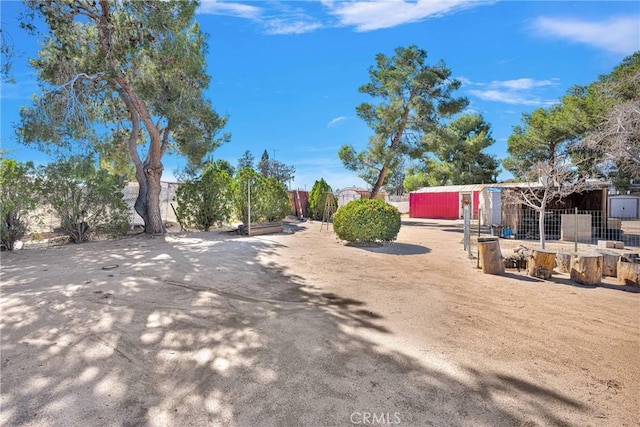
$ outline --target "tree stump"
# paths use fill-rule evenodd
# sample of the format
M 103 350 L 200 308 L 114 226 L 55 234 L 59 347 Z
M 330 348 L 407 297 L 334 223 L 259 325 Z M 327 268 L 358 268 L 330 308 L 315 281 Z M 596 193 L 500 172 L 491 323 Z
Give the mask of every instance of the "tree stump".
M 559 252 L 556 256 L 556 270 L 560 273 L 570 273 L 572 261 L 574 253 L 566 252 Z
M 480 240 L 478 242 L 478 255 L 481 267 L 484 274 L 503 274 L 505 271 L 500 248 L 499 241 L 497 240 L 488 240 L 484 241 Z
M 617 264 L 617 283 L 630 286 L 640 287 L 640 263 L 627 262 L 621 259 Z
M 617 264 L 620 258 L 620 254 L 616 252 L 599 249 L 595 251 L 603 256 L 603 276 L 613 277 L 617 277 Z
M 588 285 L 599 285 L 601 282 L 603 271 L 603 256 L 600 254 L 589 254 L 579 253 L 574 255 L 570 275 L 572 280 L 578 283 Z
M 548 279 L 551 277 L 556 261 L 556 252 L 539 249 L 532 249 L 529 255 L 528 266 L 528 274 L 533 277 L 544 279 Z

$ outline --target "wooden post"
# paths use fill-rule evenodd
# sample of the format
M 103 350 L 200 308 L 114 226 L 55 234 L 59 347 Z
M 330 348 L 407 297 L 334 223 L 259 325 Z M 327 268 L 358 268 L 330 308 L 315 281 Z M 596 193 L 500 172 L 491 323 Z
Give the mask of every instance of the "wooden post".
M 620 254 L 616 252 L 599 249 L 595 251 L 603 256 L 603 276 L 617 277 L 617 264 L 620 258 Z
M 484 274 L 503 274 L 505 271 L 504 264 L 502 258 L 499 242 L 497 239 L 490 239 L 485 240 L 481 239 L 478 242 L 478 256 L 482 270 Z
M 533 277 L 544 279 L 548 279 L 551 277 L 556 261 L 556 252 L 540 249 L 534 249 L 529 253 L 528 268 L 528 274 Z
M 556 270 L 560 273 L 570 273 L 572 260 L 574 253 L 566 252 L 559 252 L 556 256 L 556 263 L 557 265 Z
M 571 279 L 578 283 L 588 285 L 599 285 L 601 282 L 603 270 L 603 256 L 600 254 L 589 254 L 579 253 L 574 255 L 570 275 L 571 275 Z
M 630 286 L 640 287 L 640 263 L 636 263 L 626 262 L 621 259 L 617 264 L 617 283 Z

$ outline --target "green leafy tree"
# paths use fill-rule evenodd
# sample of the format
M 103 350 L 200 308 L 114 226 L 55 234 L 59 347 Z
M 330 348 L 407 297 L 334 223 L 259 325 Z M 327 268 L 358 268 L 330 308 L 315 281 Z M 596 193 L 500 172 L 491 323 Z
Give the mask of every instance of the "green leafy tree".
M 421 188 L 434 185 L 431 180 L 431 176 L 426 174 L 421 168 L 411 167 L 407 169 L 407 172 L 403 183 L 404 191 L 409 192 L 415 191 Z
M 575 96 L 567 96 L 565 102 L 573 102 L 578 105 L 577 112 L 586 124 L 584 135 L 580 148 L 594 154 L 597 163 L 612 173 L 604 173 L 618 182 L 617 186 L 626 187 L 632 182 L 640 183 L 640 51 L 624 59 L 610 74 L 602 76 L 595 82 L 585 88 Z
M 365 243 L 387 242 L 395 240 L 400 229 L 401 225 L 401 217 L 397 208 L 379 199 L 356 199 L 341 207 L 335 214 L 333 224 L 333 228 L 338 238 L 350 242 L 361 243 Z
M 249 168 L 245 168 L 237 173 L 232 185 L 234 210 L 236 215 L 244 224 L 248 224 L 249 190 L 250 186 L 250 202 L 251 222 L 278 221 L 286 217 L 291 212 L 291 206 L 286 188 L 274 178 L 265 178 L 256 171 Z
M 262 219 L 269 222 L 274 221 L 279 221 L 285 218 L 291 211 L 291 206 L 287 191 L 283 184 L 275 178 L 262 178 L 259 183 L 259 187 L 258 200 L 256 204 L 257 209 L 262 221 Z
M 586 188 L 586 176 L 578 173 L 580 169 L 580 163 L 584 160 L 576 156 L 571 157 L 571 143 L 575 141 L 579 125 L 568 110 L 559 104 L 547 109 L 542 108 L 523 116 L 523 125 L 514 127 L 514 133 L 508 138 L 508 151 L 510 155 L 503 163 L 519 180 L 530 181 L 519 190 L 508 193 L 508 200 L 513 203 L 527 206 L 538 212 L 540 247 L 545 248 L 545 211 L 551 201 L 561 199 L 573 193 L 580 192 Z
M 38 203 L 37 189 L 34 183 L 35 170 L 32 162 L 21 163 L 11 159 L 2 159 L 0 165 L 0 245 L 8 250 L 13 250 L 15 242 L 20 239 L 26 234 L 28 225 L 28 215 L 34 211 Z
M 373 129 L 375 134 L 370 140 L 367 149 L 358 154 L 352 146 L 342 146 L 338 154 L 346 168 L 357 172 L 367 182 L 376 176 L 370 197 L 376 197 L 390 172 L 400 166 L 403 154 L 418 157 L 422 155 L 421 139 L 424 134 L 438 128 L 441 119 L 449 117 L 459 112 L 469 104 L 467 98 L 454 98 L 451 93 L 460 87 L 460 81 L 451 78 L 451 72 L 442 61 L 434 65 L 427 65 L 427 52 L 413 45 L 406 48 L 399 47 L 395 51 L 395 56 L 389 57 L 383 54 L 376 55 L 376 66 L 369 69 L 370 82 L 360 87 L 359 91 L 380 100 L 377 104 L 365 102 L 356 108 L 357 115 Z
M 183 154 L 194 164 L 199 164 L 204 156 L 229 139 L 228 135 L 216 136 L 226 123 L 226 117 L 219 116 L 204 95 L 210 79 L 206 72 L 205 54 L 207 49 L 204 35 L 194 17 L 197 1 L 158 1 L 50 1 L 26 0 L 26 4 L 48 27 L 41 38 L 42 48 L 31 63 L 44 90 L 30 108 L 23 108 L 18 133 L 21 141 L 51 151 L 82 145 L 83 152 L 97 151 L 111 160 L 121 160 L 126 152 L 134 166 L 140 190 L 134 207 L 144 221 L 146 233 L 165 233 L 159 202 L 163 169 L 162 158 L 167 151 Z M 33 23 L 24 27 L 37 28 Z
M 61 227 L 74 243 L 80 243 L 89 239 L 92 235 L 99 234 L 113 236 L 125 235 L 129 227 L 129 210 L 123 198 L 124 180 L 105 171 L 95 167 L 94 158 L 90 156 L 85 158 L 76 157 L 60 160 L 42 167 L 39 171 L 39 178 L 37 184 L 40 190 L 41 199 L 55 211 L 61 219 Z
M 265 149 L 257 166 L 258 170 L 263 177 L 269 177 L 270 175 L 270 164 L 269 159 L 270 161 L 269 155 L 267 150 Z
M 13 76 L 13 61 L 15 57 L 15 46 L 11 37 L 4 29 L 0 28 L 0 81 L 6 84 L 9 83 L 15 83 L 15 80 Z
M 541 162 L 551 165 L 557 164 L 556 159 L 569 155 L 571 151 L 571 143 L 577 140 L 581 125 L 575 121 L 571 111 L 565 108 L 560 103 L 549 108 L 540 108 L 529 114 L 523 114 L 522 125 L 515 126 L 507 141 L 509 157 L 503 161 L 503 165 L 519 180 L 538 180 L 538 168 L 534 167 Z
M 250 220 L 252 223 L 260 221 L 260 214 L 258 210 L 254 208 L 258 199 L 259 191 L 259 184 L 261 177 L 259 173 L 253 169 L 249 168 L 245 168 L 238 171 L 232 183 L 233 205 L 235 216 L 245 224 L 249 222 L 248 212 L 249 202 L 251 202 L 251 216 Z
M 254 161 L 255 161 L 254 157 L 249 150 L 246 150 L 238 161 L 237 169 L 239 170 L 246 169 L 246 168 L 253 169 L 254 167 Z
M 406 178 L 406 169 L 404 160 L 400 162 L 398 167 L 394 168 L 388 176 L 384 185 L 384 188 L 387 193 L 391 195 L 400 195 L 404 194 L 404 182 Z
M 326 203 L 326 198 L 329 193 L 334 198 L 332 189 L 326 181 L 322 177 L 320 180 L 316 180 L 309 194 L 307 202 L 307 214 L 310 219 L 317 220 L 322 220 Z
M 231 184 L 232 180 L 227 171 L 219 166 L 225 166 L 221 163 L 213 162 L 205 167 L 200 177 L 186 182 L 180 185 L 176 192 L 177 209 L 176 210 L 179 221 L 183 227 L 193 228 L 203 231 L 208 231 L 213 225 L 220 225 L 230 220 L 231 212 Z
M 424 173 L 430 176 L 437 185 L 463 185 L 468 184 L 491 183 L 495 182 L 499 171 L 498 161 L 494 157 L 482 152 L 496 141 L 491 136 L 490 126 L 480 114 L 466 114 L 458 117 L 450 122 L 443 128 L 425 135 L 423 140 L 426 151 L 433 154 L 435 158 L 423 159 Z

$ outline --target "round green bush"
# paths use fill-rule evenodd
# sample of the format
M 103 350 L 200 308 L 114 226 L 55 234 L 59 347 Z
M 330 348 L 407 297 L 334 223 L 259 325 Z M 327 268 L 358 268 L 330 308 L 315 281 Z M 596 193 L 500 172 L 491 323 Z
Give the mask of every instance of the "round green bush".
M 333 224 L 333 228 L 338 238 L 349 242 L 364 243 L 386 242 L 395 240 L 400 228 L 401 223 L 399 210 L 382 200 L 360 199 L 356 199 L 341 207 L 335 214 Z

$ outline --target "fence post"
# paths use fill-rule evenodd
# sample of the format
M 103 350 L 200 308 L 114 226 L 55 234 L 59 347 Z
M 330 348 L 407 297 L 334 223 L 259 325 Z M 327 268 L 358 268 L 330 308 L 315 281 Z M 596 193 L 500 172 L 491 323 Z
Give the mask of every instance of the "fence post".
M 575 220 L 574 229 L 575 227 L 574 234 L 574 252 L 578 253 L 578 207 L 575 207 Z
M 480 207 L 478 210 L 478 230 L 477 234 L 478 242 L 479 242 L 481 230 L 480 229 L 481 213 L 482 209 Z M 477 246 L 478 253 L 477 262 L 477 268 L 480 268 L 480 262 L 479 247 L 479 243 Z
M 251 236 L 251 198 L 250 194 L 251 184 L 250 186 L 251 179 L 249 178 L 247 182 L 248 199 L 247 212 L 248 216 L 247 227 L 247 236 Z
M 469 205 L 465 205 L 463 209 L 464 234 L 464 248 L 468 253 L 469 257 L 471 257 L 471 231 L 470 214 L 470 210 Z

